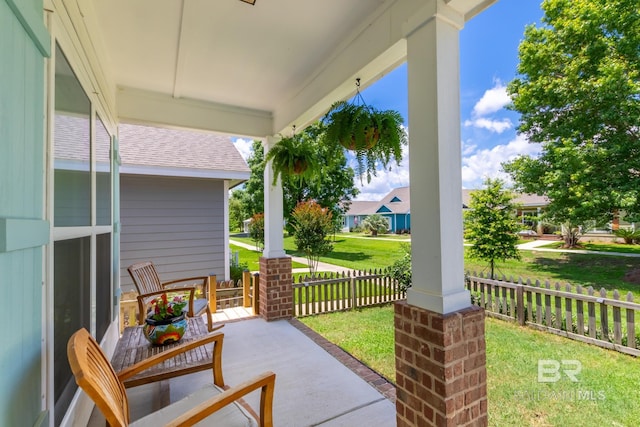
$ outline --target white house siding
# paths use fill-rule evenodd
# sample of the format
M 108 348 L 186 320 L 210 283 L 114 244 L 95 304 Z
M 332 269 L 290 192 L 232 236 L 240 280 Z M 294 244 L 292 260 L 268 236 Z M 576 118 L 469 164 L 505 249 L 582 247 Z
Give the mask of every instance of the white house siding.
M 225 272 L 224 223 L 224 184 L 223 180 L 130 175 L 121 175 L 121 286 L 124 292 L 135 289 L 126 268 L 133 263 L 149 260 L 154 262 L 163 281 L 186 277 L 206 275 L 213 273 L 223 277 Z

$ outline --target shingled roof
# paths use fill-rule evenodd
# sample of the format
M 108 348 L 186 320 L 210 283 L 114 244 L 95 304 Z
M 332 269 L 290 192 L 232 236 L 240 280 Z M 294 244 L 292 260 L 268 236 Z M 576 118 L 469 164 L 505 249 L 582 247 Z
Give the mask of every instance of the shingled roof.
M 356 216 L 357 215 L 370 215 L 376 213 L 390 213 L 403 214 L 410 213 L 410 187 L 401 187 L 391 190 L 381 201 L 352 201 L 348 211 L 346 215 Z M 540 196 L 533 194 L 524 194 L 516 193 L 514 202 L 526 208 L 541 207 L 546 206 L 549 202 L 547 196 Z M 470 193 L 477 190 L 462 189 L 462 207 L 467 208 L 470 201 Z
M 535 194 L 521 193 L 514 193 L 515 197 L 513 201 L 516 204 L 520 205 L 525 208 L 544 207 L 550 202 L 546 196 L 539 196 Z M 462 192 L 463 205 L 468 208 L 470 201 L 470 193 L 478 190 L 470 189 L 463 189 Z
M 360 215 L 370 215 L 376 213 L 390 213 L 405 214 L 410 212 L 410 196 L 409 187 L 401 187 L 391 190 L 381 201 L 352 201 L 346 214 L 347 215 L 355 216 Z
M 135 174 L 230 179 L 234 186 L 250 177 L 250 169 L 232 142 L 230 137 L 211 133 L 190 130 L 172 129 L 130 124 L 119 124 L 119 145 L 122 164 L 119 172 L 126 174 Z

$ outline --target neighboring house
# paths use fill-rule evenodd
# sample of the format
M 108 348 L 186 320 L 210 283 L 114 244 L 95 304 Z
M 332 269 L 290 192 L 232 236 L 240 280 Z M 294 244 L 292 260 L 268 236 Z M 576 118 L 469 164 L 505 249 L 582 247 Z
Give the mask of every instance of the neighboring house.
M 207 275 L 214 272 L 219 278 L 229 278 L 228 224 L 228 190 L 249 178 L 250 170 L 229 137 L 210 133 L 125 124 L 119 125 L 121 165 L 120 172 L 121 260 L 121 287 L 123 291 L 133 290 L 134 286 L 126 268 L 134 263 L 151 259 L 156 265 L 162 280 Z
M 390 192 L 380 201 L 352 201 L 348 211 L 346 211 L 343 230 L 349 231 L 359 226 L 366 217 L 373 214 L 379 214 L 384 217 L 389 221 L 389 231 L 394 233 L 406 230 L 410 230 L 411 226 L 410 217 L 410 196 L 409 187 L 402 187 L 394 189 Z
M 406 230 L 410 230 L 411 226 L 410 203 L 410 187 L 395 188 L 379 201 L 353 201 L 345 215 L 343 230 L 349 231 L 361 224 L 366 217 L 373 214 L 379 214 L 389 219 L 389 231 L 396 233 Z M 516 194 L 515 202 L 522 207 L 517 212 L 523 223 L 528 225 L 533 221 L 532 217 L 537 217 L 541 211 L 548 203 L 548 199 L 544 196 L 539 196 L 532 194 Z M 462 208 L 467 210 L 470 202 L 470 193 L 477 190 L 467 189 L 462 189 Z
M 535 226 L 538 234 L 543 234 L 542 224 L 537 221 L 537 218 L 548 204 L 550 200 L 545 196 L 539 196 L 535 194 L 521 193 L 515 193 L 514 203 L 520 206 L 517 212 L 517 214 L 524 228 L 530 228 Z M 463 209 L 468 209 L 470 201 L 470 193 L 477 190 L 471 189 L 462 189 Z

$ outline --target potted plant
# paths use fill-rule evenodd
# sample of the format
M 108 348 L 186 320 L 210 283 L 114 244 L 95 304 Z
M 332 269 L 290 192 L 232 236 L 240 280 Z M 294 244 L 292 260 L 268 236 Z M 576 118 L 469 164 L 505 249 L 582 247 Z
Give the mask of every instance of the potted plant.
M 186 331 L 188 323 L 185 317 L 184 309 L 188 301 L 181 296 L 175 296 L 171 299 L 168 299 L 167 294 L 163 293 L 162 295 L 152 301 L 150 313 L 145 320 L 145 324 L 143 327 L 143 332 L 146 338 L 154 345 L 163 345 L 179 341 L 183 336 Z
M 284 137 L 270 148 L 265 157 L 265 162 L 272 161 L 272 169 L 274 173 L 273 181 L 273 185 L 275 185 L 279 176 L 307 176 L 316 170 L 316 165 L 314 151 L 311 145 L 312 142 L 302 134 L 295 134 L 290 137 Z
M 366 173 L 368 183 L 375 174 L 378 164 L 386 168 L 392 158 L 399 164 L 402 157 L 402 146 L 407 144 L 407 135 L 403 125 L 404 121 L 400 113 L 394 110 L 379 110 L 365 104 L 358 89 L 354 102 L 340 101 L 333 104 L 322 120 L 326 123 L 325 143 L 343 147 L 354 152 L 358 163 L 357 174 L 361 177 Z M 359 78 L 356 85 L 359 89 Z M 360 103 L 356 103 L 359 99 Z

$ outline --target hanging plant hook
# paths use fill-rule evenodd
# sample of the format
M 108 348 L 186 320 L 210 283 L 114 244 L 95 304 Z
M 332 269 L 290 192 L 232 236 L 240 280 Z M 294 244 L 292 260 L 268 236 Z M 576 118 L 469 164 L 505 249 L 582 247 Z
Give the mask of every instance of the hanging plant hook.
M 358 76 L 356 79 L 356 93 L 353 99 L 353 104 L 356 105 L 360 105 L 364 107 L 369 109 L 370 108 L 366 103 L 360 91 L 360 84 L 361 86 L 360 80 L 361 80 Z

